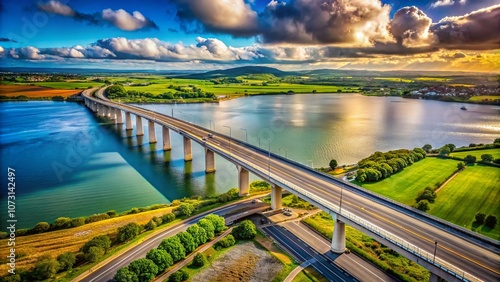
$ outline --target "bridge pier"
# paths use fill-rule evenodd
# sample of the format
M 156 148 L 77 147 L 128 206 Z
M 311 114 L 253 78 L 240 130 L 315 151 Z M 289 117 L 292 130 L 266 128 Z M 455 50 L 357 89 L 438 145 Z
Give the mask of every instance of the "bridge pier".
M 123 124 L 123 118 L 122 111 L 119 109 L 115 109 L 116 119 L 116 124 Z
M 149 142 L 150 144 L 155 143 L 157 143 L 155 128 L 155 123 L 153 121 L 149 120 L 148 121 L 148 130 Z
M 109 109 L 110 111 L 109 107 L 105 106 L 103 106 L 104 108 L 104 112 L 103 110 L 104 114 L 104 117 L 109 118 Z
M 171 150 L 170 129 L 169 131 L 169 128 L 164 126 L 162 127 L 163 143 L 163 150 L 166 151 Z
M 144 134 L 142 123 L 142 117 L 136 115 L 136 136 L 143 136 Z
M 129 112 L 125 112 L 126 122 L 126 130 L 132 130 L 133 128 L 132 124 L 131 113 Z
M 272 210 L 281 209 L 282 207 L 282 188 L 277 185 L 273 184 L 272 183 L 271 200 L 271 208 Z
M 110 106 L 109 110 L 110 114 L 110 118 L 111 120 L 115 120 L 116 123 L 116 110 L 115 108 L 111 108 Z
M 332 252 L 340 254 L 345 252 L 346 245 L 345 240 L 345 223 L 337 219 L 337 215 L 333 214 L 332 216 L 334 220 L 334 228 L 331 247 Z
M 439 282 L 446 281 L 444 280 L 436 274 L 435 274 L 431 272 L 430 275 L 429 282 Z
M 97 103 L 96 103 L 92 101 L 91 102 L 91 108 L 93 112 L 97 112 Z
M 238 176 L 238 180 L 239 186 L 238 184 L 239 192 L 239 196 L 245 196 L 249 194 L 249 171 L 243 168 L 242 166 L 238 165 L 237 164 Z
M 184 159 L 186 162 L 192 160 L 192 150 L 191 139 L 185 136 L 183 136 L 184 154 Z
M 216 171 L 215 166 L 215 153 L 207 148 L 205 148 L 205 172 L 208 173 L 212 173 Z

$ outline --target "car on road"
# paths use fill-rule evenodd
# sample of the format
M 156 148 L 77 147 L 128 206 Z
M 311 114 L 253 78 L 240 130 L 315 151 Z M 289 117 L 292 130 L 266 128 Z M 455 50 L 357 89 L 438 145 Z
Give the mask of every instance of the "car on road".
M 213 138 L 213 134 L 209 133 L 208 136 L 209 138 Z
M 208 139 L 206 137 L 202 137 L 202 140 L 205 141 Z
M 251 203 L 254 204 L 258 201 L 254 199 L 254 201 L 253 199 Z

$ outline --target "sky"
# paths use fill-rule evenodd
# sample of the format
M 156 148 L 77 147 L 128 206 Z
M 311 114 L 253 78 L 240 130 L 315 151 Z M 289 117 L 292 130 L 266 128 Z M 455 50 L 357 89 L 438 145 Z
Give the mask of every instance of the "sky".
M 317 69 L 398 70 L 470 71 L 500 73 L 500 0 L 400 0 L 174 0 L 108 1 L 86 0 L 0 0 L 0 65 L 11 67 L 135 69 L 148 70 L 199 70 L 222 69 L 247 65 L 262 65 L 287 70 Z

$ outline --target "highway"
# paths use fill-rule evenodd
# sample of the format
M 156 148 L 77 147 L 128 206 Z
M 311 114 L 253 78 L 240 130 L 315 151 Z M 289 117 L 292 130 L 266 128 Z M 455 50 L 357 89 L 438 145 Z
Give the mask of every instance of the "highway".
M 342 206 L 343 210 L 359 217 L 387 231 L 428 252 L 433 253 L 437 241 L 436 259 L 441 259 L 484 281 L 500 281 L 500 260 L 499 251 L 497 247 L 480 244 L 473 240 L 450 229 L 444 228 L 429 218 L 388 205 L 375 196 L 368 195 L 357 192 L 355 188 L 341 190 L 346 184 L 336 179 L 323 176 L 308 168 L 274 156 L 268 159 L 268 153 L 244 142 L 230 139 L 228 137 L 184 121 L 137 107 L 99 99 L 99 103 L 111 106 L 154 121 L 159 124 L 166 126 L 188 137 L 232 162 L 242 165 L 255 174 L 267 180 L 268 171 L 273 179 L 281 178 L 325 201 L 338 205 L 341 192 L 343 197 Z M 209 138 L 205 145 L 202 139 L 212 132 L 215 138 Z M 96 92 L 103 98 L 103 87 Z M 87 98 L 98 100 L 89 96 L 90 91 L 86 91 Z
M 270 225 L 272 226 L 263 227 L 262 229 L 298 260 L 301 262 L 310 261 L 312 266 L 329 281 L 341 281 L 345 282 L 349 281 L 359 281 L 335 264 L 334 261 L 325 255 L 319 253 L 288 230 L 278 225 Z
M 142 242 L 125 252 L 116 257 L 104 266 L 90 273 L 89 275 L 82 279 L 75 279 L 74 281 L 92 282 L 111 281 L 118 270 L 122 267 L 127 266 L 133 261 L 137 259 L 146 257 L 147 252 L 152 249 L 157 247 L 161 242 L 165 238 L 176 235 L 178 233 L 186 230 L 190 226 L 196 223 L 207 214 L 203 214 L 198 216 L 197 216 L 172 228 L 169 228 L 157 234 L 148 240 Z M 213 213 L 221 216 L 246 207 L 251 208 L 255 205 L 251 203 L 251 199 L 243 203 L 236 203 L 219 209 Z

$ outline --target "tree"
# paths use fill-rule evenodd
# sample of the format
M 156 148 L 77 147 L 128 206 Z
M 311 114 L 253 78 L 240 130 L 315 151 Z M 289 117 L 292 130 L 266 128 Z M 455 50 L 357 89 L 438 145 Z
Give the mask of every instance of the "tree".
M 413 206 L 419 210 L 424 211 L 422 212 L 427 212 L 430 208 L 430 206 L 429 201 L 425 200 L 422 200 L 418 202 Z
M 233 235 L 229 234 L 218 242 L 217 245 L 223 248 L 226 248 L 232 246 L 236 243 Z
M 444 146 L 440 149 L 439 154 L 440 155 L 444 155 L 442 156 L 449 155 L 451 151 L 449 147 L 448 146 Z
M 181 203 L 177 209 L 180 215 L 190 216 L 194 210 L 194 206 L 192 204 L 188 203 Z
M 464 161 L 468 164 L 472 164 L 476 162 L 476 157 L 472 155 L 467 155 L 464 159 Z
M 477 214 L 476 212 L 475 219 L 475 223 L 479 224 L 480 225 L 484 224 L 486 218 L 486 214 L 482 212 L 478 212 Z
M 458 162 L 457 165 L 457 169 L 459 170 L 463 170 L 466 166 L 464 162 Z
M 46 231 L 50 228 L 50 224 L 46 222 L 38 222 L 31 230 L 32 233 L 35 234 L 41 233 Z
M 192 264 L 196 267 L 200 267 L 204 266 L 207 262 L 206 258 L 205 257 L 202 253 L 196 253 L 196 255 L 194 256 Z
M 197 246 L 198 246 L 205 243 L 208 239 L 206 231 L 202 228 L 196 224 L 191 226 L 186 230 L 186 231 L 191 234 Z
M 67 217 L 61 217 L 56 219 L 52 226 L 52 229 L 56 230 L 61 229 L 65 229 L 70 227 L 71 219 Z
M 453 152 L 455 150 L 456 146 L 454 144 L 450 143 L 445 145 L 446 146 L 450 149 L 450 152 Z
M 250 239 L 254 238 L 257 233 L 256 228 L 252 221 L 248 220 L 243 220 L 237 227 L 233 229 L 232 233 L 235 238 L 242 239 Z
M 222 217 L 215 214 L 210 214 L 204 217 L 204 218 L 212 222 L 212 225 L 213 223 L 215 233 L 218 233 L 224 230 L 225 226 L 225 219 Z
M 91 246 L 85 254 L 85 259 L 90 262 L 95 262 L 102 258 L 105 253 L 105 251 L 103 248 L 96 246 Z
M 432 150 L 432 146 L 430 144 L 426 144 L 421 148 L 428 153 Z
M 100 247 L 106 251 L 110 248 L 111 244 L 111 242 L 110 238 L 106 235 L 100 235 L 95 237 L 86 243 L 81 249 L 81 250 L 83 253 L 87 253 L 90 247 L 95 246 Z
M 496 138 L 493 143 L 496 144 L 500 144 L 500 138 Z M 500 75 L 499 78 L 500 80 Z
M 333 171 L 338 165 L 338 164 L 336 160 L 335 159 L 331 159 L 331 161 L 329 162 L 329 166 Z
M 195 250 L 198 245 L 196 243 L 192 235 L 189 233 L 185 231 L 186 232 L 181 232 L 176 235 L 179 239 L 181 243 L 184 247 L 186 251 L 186 253 L 190 253 Z
M 117 282 L 139 282 L 139 277 L 138 279 L 137 274 L 129 270 L 130 269 L 126 266 L 119 269 L 113 278 L 114 281 Z
M 186 252 L 184 247 L 180 241 L 179 237 L 175 236 L 174 236 L 167 238 L 162 241 L 158 248 L 167 251 L 171 256 L 174 262 L 180 261 L 181 259 L 185 258 Z
M 61 271 L 71 270 L 76 261 L 76 256 L 74 253 L 70 252 L 65 252 L 67 253 L 60 254 L 57 258 L 58 264 L 59 262 L 59 270 Z
M 148 282 L 150 281 L 157 275 L 158 271 L 158 266 L 152 261 L 146 258 L 142 258 L 131 262 L 128 267 L 129 270 L 137 275 L 138 279 L 139 282 Z
M 52 278 L 58 271 L 60 266 L 59 265 L 58 261 L 54 259 L 48 255 L 44 255 L 38 258 L 34 268 L 32 272 L 33 277 L 37 280 L 43 280 L 48 278 Z
M 426 188 L 418 193 L 418 195 L 415 201 L 418 203 L 418 202 L 422 200 L 426 200 L 431 203 L 434 203 L 435 199 L 437 196 L 434 190 L 430 187 L 426 187 Z
M 485 225 L 491 228 L 494 228 L 497 222 L 497 220 L 496 216 L 492 215 L 488 215 L 485 220 Z
M 210 239 L 214 237 L 215 235 L 214 231 L 215 229 L 211 221 L 208 220 L 204 218 L 198 222 L 198 225 L 206 231 L 208 239 Z
M 166 251 L 162 249 L 152 249 L 147 253 L 146 258 L 152 261 L 157 265 L 160 272 L 164 271 L 166 269 L 172 265 L 173 265 L 173 260 L 170 254 Z
M 134 238 L 139 234 L 139 229 L 140 229 L 139 225 L 134 222 L 132 222 L 122 227 L 118 228 L 118 232 L 117 239 L 120 242 L 125 242 L 129 241 Z
M 186 272 L 182 270 L 178 270 L 180 271 L 175 272 L 169 277 L 168 282 L 180 282 L 185 281 L 189 279 L 189 274 Z
M 162 222 L 163 223 L 168 223 L 173 221 L 174 219 L 175 221 L 175 214 L 173 213 L 167 213 L 161 216 Z
M 157 226 L 156 222 L 152 219 L 144 226 L 145 231 L 146 230 L 154 230 Z
M 485 154 L 481 155 L 481 160 L 484 162 L 491 162 L 495 159 L 494 158 L 492 154 Z

